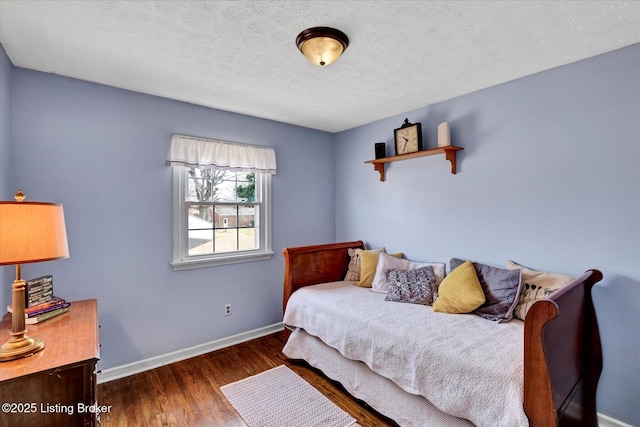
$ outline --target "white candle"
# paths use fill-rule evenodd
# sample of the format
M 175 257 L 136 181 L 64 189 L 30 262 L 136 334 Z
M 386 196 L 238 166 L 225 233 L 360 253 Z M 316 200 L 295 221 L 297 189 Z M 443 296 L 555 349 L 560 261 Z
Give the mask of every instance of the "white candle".
M 448 122 L 444 122 L 438 125 L 438 147 L 442 147 L 449 146 L 451 145 L 450 134 L 450 130 Z

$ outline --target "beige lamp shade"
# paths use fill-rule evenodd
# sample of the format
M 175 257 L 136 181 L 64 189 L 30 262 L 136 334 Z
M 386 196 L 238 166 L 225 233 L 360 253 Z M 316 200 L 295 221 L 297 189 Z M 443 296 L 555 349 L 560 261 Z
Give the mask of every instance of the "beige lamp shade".
M 10 265 L 54 260 L 69 257 L 69 252 L 62 204 L 31 202 L 0 202 L 0 265 Z

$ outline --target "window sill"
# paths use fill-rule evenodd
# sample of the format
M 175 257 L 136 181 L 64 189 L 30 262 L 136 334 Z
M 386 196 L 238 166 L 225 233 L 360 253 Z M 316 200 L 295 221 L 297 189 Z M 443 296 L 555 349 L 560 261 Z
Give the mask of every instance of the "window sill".
M 262 252 L 247 254 L 231 254 L 228 256 L 219 257 L 212 259 L 211 258 L 203 259 L 175 260 L 171 263 L 173 270 L 177 271 L 218 266 L 250 262 L 266 260 L 271 259 L 275 253 L 271 251 Z

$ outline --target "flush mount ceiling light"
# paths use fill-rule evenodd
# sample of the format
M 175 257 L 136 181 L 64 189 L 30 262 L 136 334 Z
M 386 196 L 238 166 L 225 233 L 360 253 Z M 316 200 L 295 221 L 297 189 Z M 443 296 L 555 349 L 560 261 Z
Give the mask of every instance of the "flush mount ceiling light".
M 329 65 L 336 61 L 347 48 L 349 44 L 349 40 L 346 34 L 336 29 L 325 27 L 314 27 L 303 31 L 296 37 L 296 44 L 298 48 L 311 63 L 321 66 Z

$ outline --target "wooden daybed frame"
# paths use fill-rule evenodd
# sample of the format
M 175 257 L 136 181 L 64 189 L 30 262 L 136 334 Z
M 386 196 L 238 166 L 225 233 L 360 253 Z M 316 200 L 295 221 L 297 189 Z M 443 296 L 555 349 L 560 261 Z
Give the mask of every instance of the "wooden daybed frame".
M 591 287 L 602 279 L 602 273 L 592 268 L 571 284 L 553 293 L 548 299 L 535 303 L 528 312 L 525 322 L 524 336 L 524 408 L 531 427 L 579 426 L 598 427 L 596 407 L 596 390 L 602 367 L 602 354 L 598 327 L 591 295 Z M 366 248 L 362 241 L 347 242 L 299 247 L 284 248 L 285 268 L 283 310 L 292 293 L 302 287 L 321 283 L 343 280 L 349 261 L 348 248 Z

